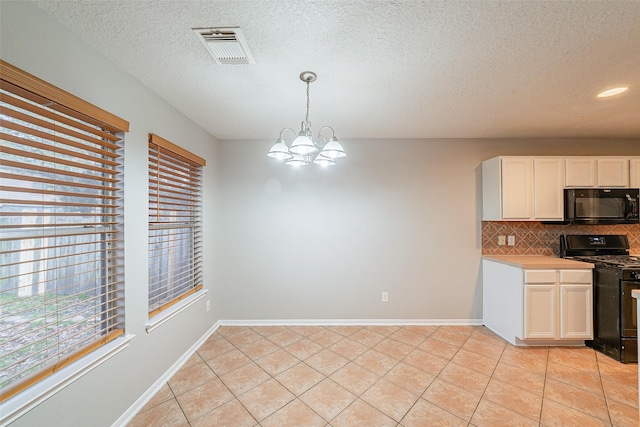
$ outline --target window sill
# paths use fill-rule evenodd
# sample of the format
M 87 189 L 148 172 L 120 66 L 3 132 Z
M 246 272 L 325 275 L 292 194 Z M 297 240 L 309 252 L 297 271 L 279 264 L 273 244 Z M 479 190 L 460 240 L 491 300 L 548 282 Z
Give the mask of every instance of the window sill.
M 145 328 L 148 334 L 157 328 L 187 308 L 191 306 L 204 297 L 208 293 L 208 289 L 203 289 L 197 292 L 154 316 L 150 318 Z
M 65 367 L 59 371 L 51 375 L 1 404 L 2 410 L 1 409 L 0 425 L 5 425 L 11 423 L 21 416 L 95 368 L 105 362 L 128 346 L 134 335 L 125 335 L 110 342 L 102 346 L 75 362 Z

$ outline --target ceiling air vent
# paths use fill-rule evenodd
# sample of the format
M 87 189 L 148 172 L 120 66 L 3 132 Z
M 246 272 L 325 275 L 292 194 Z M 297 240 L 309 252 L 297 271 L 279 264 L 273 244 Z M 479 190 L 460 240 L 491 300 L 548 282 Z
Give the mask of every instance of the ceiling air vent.
M 191 28 L 210 54 L 218 64 L 255 64 L 255 60 L 249 48 L 243 35 L 238 27 L 217 27 L 213 28 Z

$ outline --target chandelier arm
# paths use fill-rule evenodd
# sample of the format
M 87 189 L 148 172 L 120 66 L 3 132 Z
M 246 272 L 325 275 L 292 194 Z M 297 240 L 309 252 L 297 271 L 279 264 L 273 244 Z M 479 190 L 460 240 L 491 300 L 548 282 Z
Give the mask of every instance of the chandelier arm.
M 331 130 L 332 134 L 332 137 L 335 137 L 335 133 L 334 129 L 330 126 L 324 126 L 319 130 L 318 134 L 318 138 L 320 138 L 320 136 L 323 130 L 327 128 Z
M 283 138 L 282 137 L 283 132 L 287 131 L 287 130 L 292 132 L 294 135 L 294 139 L 296 135 L 297 137 L 297 132 L 292 129 L 287 127 L 288 128 L 283 128 L 280 132 L 279 139 L 283 141 L 284 142 Z

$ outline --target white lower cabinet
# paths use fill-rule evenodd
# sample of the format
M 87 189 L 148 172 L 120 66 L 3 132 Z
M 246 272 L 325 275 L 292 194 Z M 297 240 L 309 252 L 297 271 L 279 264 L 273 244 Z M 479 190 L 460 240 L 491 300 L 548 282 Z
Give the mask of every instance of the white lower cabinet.
M 483 319 L 486 326 L 514 345 L 527 344 L 557 343 L 559 345 L 593 339 L 593 310 L 592 269 L 525 269 L 485 260 L 483 264 Z
M 593 297 L 592 274 L 592 270 L 559 270 L 559 277 L 560 316 L 559 335 L 560 339 L 593 339 Z
M 549 339 L 555 339 L 557 336 L 557 319 L 558 315 L 557 304 L 557 286 L 554 284 L 536 284 L 534 285 L 524 285 L 524 317 L 523 338 L 528 339 L 536 339 L 540 338 Z
M 524 270 L 524 300 L 523 339 L 593 339 L 592 317 L 592 270 Z
M 524 286 L 523 284 L 524 300 L 522 338 L 527 339 L 593 339 L 593 317 L 592 274 L 591 270 L 523 270 Z

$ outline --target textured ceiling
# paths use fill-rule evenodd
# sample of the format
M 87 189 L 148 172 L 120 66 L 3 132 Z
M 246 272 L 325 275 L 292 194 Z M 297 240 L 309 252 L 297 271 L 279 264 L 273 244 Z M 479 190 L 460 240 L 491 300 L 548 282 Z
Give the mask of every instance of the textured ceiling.
M 340 139 L 357 138 L 520 138 L 529 137 L 640 138 L 640 1 L 410 1 L 261 0 L 253 1 L 82 1 L 36 1 L 40 7 L 219 139 L 275 139 L 282 127 L 298 128 L 305 114 L 305 85 L 298 76 L 302 70 L 314 70 L 319 78 L 310 88 L 311 99 L 310 120 L 316 132 L 322 125 L 331 125 Z M 191 27 L 240 26 L 257 63 L 250 65 L 217 65 L 193 33 Z M 594 97 L 601 90 L 622 85 L 632 87 L 626 94 L 605 100 Z

